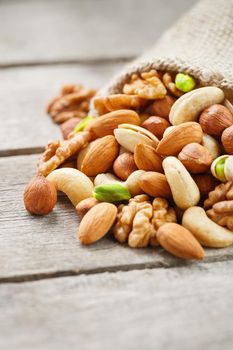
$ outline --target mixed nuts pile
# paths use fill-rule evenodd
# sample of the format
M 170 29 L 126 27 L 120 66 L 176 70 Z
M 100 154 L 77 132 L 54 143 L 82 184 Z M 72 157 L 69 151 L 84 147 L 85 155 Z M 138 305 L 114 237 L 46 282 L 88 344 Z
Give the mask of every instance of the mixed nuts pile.
M 60 124 L 64 140 L 50 141 L 38 163 L 37 175 L 26 187 L 24 195 L 25 208 L 32 214 L 41 215 L 49 213 L 54 207 L 57 200 L 57 191 L 62 191 L 67 195 L 82 219 L 78 231 L 78 238 L 82 244 L 90 244 L 100 239 L 110 231 L 120 243 L 126 243 L 133 248 L 159 245 L 172 254 L 183 259 L 201 259 L 205 256 L 202 246 L 211 247 L 225 247 L 233 244 L 233 107 L 218 87 L 203 87 L 189 75 L 182 73 L 159 72 L 153 70 L 139 74 L 133 74 L 128 82 L 124 85 L 120 94 L 93 97 L 96 91 L 77 85 L 64 86 L 61 92 L 48 106 L 48 112 L 56 123 Z M 91 98 L 99 117 L 87 115 Z

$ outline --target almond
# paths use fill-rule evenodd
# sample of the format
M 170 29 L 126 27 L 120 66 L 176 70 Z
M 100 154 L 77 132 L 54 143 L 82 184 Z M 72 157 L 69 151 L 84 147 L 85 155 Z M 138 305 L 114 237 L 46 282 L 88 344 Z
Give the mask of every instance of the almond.
M 114 136 L 110 135 L 101 138 L 94 141 L 92 146 L 89 149 L 85 155 L 82 161 L 81 167 L 81 171 L 88 176 L 95 176 L 100 173 L 104 173 L 111 167 L 119 152 L 119 146 Z
M 95 242 L 102 238 L 105 234 L 106 235 L 114 223 L 117 215 L 117 207 L 110 203 L 99 203 L 90 209 L 86 214 L 82 220 L 79 227 L 78 236 L 79 239 L 82 244 L 87 245 Z
M 116 129 L 120 124 L 125 123 L 127 123 L 136 125 L 140 125 L 140 118 L 138 114 L 134 111 L 130 110 L 117 110 L 103 115 L 102 116 L 95 119 L 91 122 L 89 123 L 85 129 L 91 131 L 94 135 L 96 137 L 102 137 L 108 135 L 112 135 L 115 128 Z
M 174 223 L 168 223 L 163 225 L 158 229 L 157 234 L 157 238 L 162 247 L 170 253 L 182 259 L 188 260 L 195 259 L 199 260 L 203 259 L 205 254 L 203 248 L 197 240 L 192 234 L 189 230 L 178 224 Z
M 173 127 L 162 139 L 159 143 L 156 150 L 158 153 L 164 156 L 175 155 L 179 153 L 185 145 L 195 142 L 200 144 L 202 141 L 203 133 L 201 127 L 198 123 L 194 122 L 187 122 Z
M 151 196 L 156 197 L 171 198 L 172 194 L 168 183 L 165 175 L 157 172 L 146 172 L 140 177 L 140 181 L 139 182 L 140 186 L 145 193 Z
M 144 144 L 137 144 L 134 150 L 134 160 L 138 168 L 138 169 L 142 170 L 149 171 L 163 172 L 162 162 L 162 158 L 157 154 L 154 148 L 148 145 Z

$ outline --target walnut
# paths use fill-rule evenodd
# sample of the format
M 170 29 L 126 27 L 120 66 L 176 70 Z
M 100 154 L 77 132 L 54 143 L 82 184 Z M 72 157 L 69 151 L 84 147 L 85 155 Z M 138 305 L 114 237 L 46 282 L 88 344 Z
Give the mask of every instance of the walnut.
M 174 82 L 173 83 L 172 75 L 169 73 L 165 73 L 163 76 L 162 80 L 167 89 L 175 96 L 178 97 L 182 96 L 184 93 L 178 89 L 177 88 Z
M 129 246 L 134 248 L 139 247 L 145 247 L 149 245 L 155 246 L 158 245 L 156 234 L 158 228 L 166 222 L 176 222 L 176 215 L 174 209 L 169 207 L 168 203 L 165 199 L 159 198 L 155 198 L 152 205 L 147 195 L 138 195 L 131 199 L 130 200 L 128 205 L 121 205 L 118 209 L 118 215 L 116 223 L 113 229 L 114 236 L 121 243 L 128 241 Z
M 166 223 L 171 222 L 177 222 L 176 214 L 174 209 L 173 208 L 169 208 L 169 205 L 166 199 L 160 198 L 155 198 L 152 203 L 153 211 L 152 223 L 154 227 L 155 231 L 155 234 L 151 236 L 150 241 L 150 245 L 155 246 L 159 245 L 156 236 L 157 231 L 159 227 Z
M 38 173 L 46 176 L 55 169 L 59 166 L 66 160 L 73 156 L 91 140 L 91 134 L 86 131 L 76 134 L 75 136 L 68 140 L 63 141 L 58 144 L 56 140 L 54 143 L 50 142 L 38 163 Z
M 124 85 L 123 89 L 123 93 L 129 95 L 136 95 L 144 99 L 161 99 L 165 97 L 167 92 L 165 87 L 163 83 L 160 79 L 157 72 L 155 70 L 151 70 L 150 72 L 145 73 L 141 73 L 141 76 L 137 75 L 138 74 L 133 74 L 129 83 Z
M 64 122 L 74 117 L 81 118 L 85 117 L 89 109 L 90 99 L 95 95 L 96 91 L 92 89 L 85 88 L 81 85 L 74 85 L 65 85 L 61 90 L 60 95 L 56 97 L 48 104 L 47 111 L 51 116 L 54 121 L 59 124 Z
M 151 219 L 153 215 L 153 209 L 151 204 L 147 202 L 141 202 L 143 203 L 138 203 L 137 207 L 137 211 L 133 220 L 132 230 L 129 235 L 128 240 L 128 242 L 129 246 L 134 248 L 139 247 L 146 247 L 148 244 L 151 236 L 154 232 L 154 228 L 151 222 Z
M 222 226 L 226 226 L 229 230 L 233 230 L 233 182 L 228 182 L 223 184 L 216 186 L 215 190 L 209 193 L 209 197 L 204 203 L 204 208 L 208 210 L 206 212 L 210 219 Z
M 129 234 L 132 229 L 132 225 L 137 209 L 137 203 L 139 203 L 150 200 L 148 199 L 150 198 L 146 195 L 139 195 L 130 199 L 129 204 L 127 205 L 120 205 L 118 208 L 118 214 L 116 223 L 113 229 L 113 233 L 115 238 L 120 242 L 123 243 L 127 241 L 128 239 Z

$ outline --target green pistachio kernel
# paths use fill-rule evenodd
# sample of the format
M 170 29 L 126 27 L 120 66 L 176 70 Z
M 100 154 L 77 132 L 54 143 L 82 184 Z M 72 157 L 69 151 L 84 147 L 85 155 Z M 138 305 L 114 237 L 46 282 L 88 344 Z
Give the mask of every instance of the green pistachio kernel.
M 74 131 L 76 133 L 77 133 L 84 130 L 87 125 L 94 119 L 96 118 L 92 116 L 87 116 L 83 119 L 75 126 Z
M 187 74 L 182 73 L 178 73 L 175 78 L 175 83 L 177 88 L 182 91 L 184 92 L 188 92 L 192 90 L 195 87 L 196 83 L 194 79 L 190 76 Z
M 119 183 L 106 183 L 108 184 L 99 185 L 94 188 L 93 194 L 94 198 L 95 198 L 100 201 L 113 203 L 116 202 L 121 201 L 128 200 L 132 197 L 131 196 L 127 188 Z
M 216 165 L 215 168 L 216 177 L 221 181 L 224 182 L 226 181 L 225 174 L 224 176 L 225 163 L 227 158 L 223 158 L 219 160 Z

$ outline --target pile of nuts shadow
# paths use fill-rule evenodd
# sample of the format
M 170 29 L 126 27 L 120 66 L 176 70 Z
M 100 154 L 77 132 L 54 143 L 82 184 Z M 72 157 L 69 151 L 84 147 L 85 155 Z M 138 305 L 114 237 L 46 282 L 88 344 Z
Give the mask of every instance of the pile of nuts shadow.
M 109 232 L 121 243 L 127 243 L 131 248 L 154 247 L 160 246 L 170 253 L 182 259 L 203 259 L 205 254 L 203 247 L 221 248 L 232 245 L 233 239 L 233 107 L 220 88 L 212 86 L 201 86 L 198 80 L 184 73 L 164 72 L 152 70 L 138 74 L 133 74 L 120 93 L 106 96 L 97 95 L 95 90 L 86 88 L 81 85 L 65 85 L 59 95 L 49 103 L 48 112 L 54 121 L 60 125 L 64 140 L 57 140 L 49 142 L 37 165 L 37 174 L 26 187 L 24 194 L 25 208 L 33 215 L 45 215 L 52 211 L 57 201 L 57 192 L 61 191 L 66 194 L 82 219 L 76 236 L 82 244 L 87 245 L 95 242 L 103 237 Z M 88 114 L 91 99 L 97 116 Z

